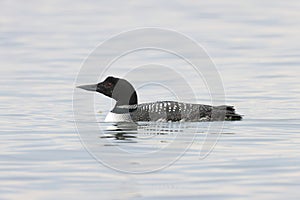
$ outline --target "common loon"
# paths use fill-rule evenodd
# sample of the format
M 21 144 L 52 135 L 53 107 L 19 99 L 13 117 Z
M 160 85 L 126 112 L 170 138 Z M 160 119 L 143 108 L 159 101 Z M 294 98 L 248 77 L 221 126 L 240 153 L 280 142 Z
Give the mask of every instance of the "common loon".
M 162 101 L 138 104 L 138 99 L 137 94 L 134 88 L 127 80 L 110 76 L 103 81 L 97 84 L 89 85 L 84 85 L 76 87 L 86 90 L 99 92 L 117 101 L 114 107 L 106 117 L 105 122 L 126 122 L 149 121 L 187 121 L 191 122 L 200 121 L 210 121 L 229 120 L 227 121 L 241 120 L 242 116 L 236 113 L 233 106 L 213 106 L 207 105 L 186 103 L 171 101 Z

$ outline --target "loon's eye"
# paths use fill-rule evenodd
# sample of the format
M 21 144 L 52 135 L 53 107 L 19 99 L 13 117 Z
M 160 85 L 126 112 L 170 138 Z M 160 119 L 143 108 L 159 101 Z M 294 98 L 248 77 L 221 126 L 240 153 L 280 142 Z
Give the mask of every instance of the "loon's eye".
M 105 84 L 107 87 L 111 87 L 112 85 L 113 84 L 109 82 Z

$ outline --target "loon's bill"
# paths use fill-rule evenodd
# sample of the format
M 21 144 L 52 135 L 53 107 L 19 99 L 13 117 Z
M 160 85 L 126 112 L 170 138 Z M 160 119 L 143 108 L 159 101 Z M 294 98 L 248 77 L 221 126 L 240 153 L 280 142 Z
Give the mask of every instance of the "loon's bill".
M 136 91 L 132 85 L 127 80 L 110 76 L 103 81 L 97 84 L 85 85 L 79 86 L 76 88 L 97 92 L 114 99 L 116 103 L 114 107 L 106 117 L 105 122 L 126 122 L 149 121 L 187 121 L 191 122 L 202 121 L 221 121 L 225 120 L 229 121 L 242 120 L 242 116 L 236 113 L 233 106 L 214 106 L 199 104 L 195 104 L 170 101 L 161 101 L 149 103 L 138 104 L 138 99 Z
M 77 88 L 83 89 L 89 91 L 96 91 L 97 88 L 97 84 L 90 84 L 92 85 L 87 85 L 77 86 Z

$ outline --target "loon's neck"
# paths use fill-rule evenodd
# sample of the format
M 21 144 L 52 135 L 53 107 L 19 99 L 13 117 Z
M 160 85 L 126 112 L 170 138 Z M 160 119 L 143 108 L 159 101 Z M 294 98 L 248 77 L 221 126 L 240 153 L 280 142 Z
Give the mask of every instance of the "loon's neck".
M 114 107 L 112 111 L 110 112 L 115 113 L 121 114 L 124 113 L 129 113 L 135 111 L 137 108 L 138 103 L 138 99 L 137 96 L 136 91 L 135 91 L 131 93 L 130 97 L 128 96 L 122 96 L 122 98 L 118 98 Z

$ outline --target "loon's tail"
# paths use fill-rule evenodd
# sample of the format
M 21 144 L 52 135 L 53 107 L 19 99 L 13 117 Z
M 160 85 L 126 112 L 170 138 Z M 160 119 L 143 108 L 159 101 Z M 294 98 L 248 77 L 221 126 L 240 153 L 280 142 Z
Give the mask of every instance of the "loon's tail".
M 223 105 L 225 106 L 219 106 L 216 108 L 226 112 L 225 115 L 225 120 L 228 121 L 237 121 L 242 120 L 243 117 L 235 112 L 235 108 L 233 106 L 229 106 Z

